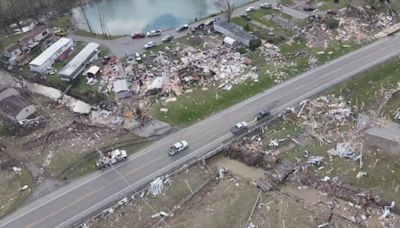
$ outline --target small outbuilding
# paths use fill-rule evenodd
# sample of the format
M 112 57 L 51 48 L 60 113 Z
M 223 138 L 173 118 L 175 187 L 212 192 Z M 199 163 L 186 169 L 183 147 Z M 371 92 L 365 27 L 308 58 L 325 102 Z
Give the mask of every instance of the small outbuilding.
M 113 90 L 117 99 L 122 99 L 127 97 L 131 95 L 130 94 L 128 87 L 127 81 L 125 79 L 122 79 L 114 81 L 113 86 Z
M 91 66 L 85 73 L 86 76 L 90 78 L 97 78 L 97 77 L 100 72 L 100 67 L 93 65 L 95 66 Z
M 233 48 L 237 47 L 239 43 L 234 39 L 230 37 L 226 36 L 223 41 L 225 45 L 226 45 Z

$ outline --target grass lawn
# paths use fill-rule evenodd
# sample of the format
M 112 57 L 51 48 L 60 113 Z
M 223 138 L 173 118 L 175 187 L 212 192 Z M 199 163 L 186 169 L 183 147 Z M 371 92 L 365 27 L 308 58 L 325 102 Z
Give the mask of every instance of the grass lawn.
M 128 35 L 121 35 L 117 36 L 111 35 L 97 34 L 91 33 L 87 31 L 80 29 L 76 29 L 74 32 L 75 35 L 90 37 L 100 39 L 110 40 L 117 39 L 123 37 Z
M 19 39 L 25 35 L 25 33 L 19 33 L 21 34 L 16 34 L 0 37 L 0 50 L 4 50 L 6 48 L 10 45 L 14 43 Z
M 83 176 L 96 170 L 97 170 L 95 163 L 98 157 L 96 151 L 91 151 L 81 155 L 77 155 L 66 150 L 62 150 L 57 152 L 49 168 L 51 175 L 59 179 L 73 179 L 77 177 Z M 119 142 L 103 146 L 99 149 L 104 153 L 109 151 L 114 148 L 125 149 L 129 155 L 133 154 L 137 152 L 142 148 L 148 145 L 148 141 L 133 134 L 129 134 L 125 139 Z
M 47 22 L 48 24 L 48 25 L 60 28 L 66 30 L 68 30 L 72 25 L 70 19 L 71 18 L 67 16 L 63 16 L 61 17 L 57 17 L 59 18 L 52 19 Z

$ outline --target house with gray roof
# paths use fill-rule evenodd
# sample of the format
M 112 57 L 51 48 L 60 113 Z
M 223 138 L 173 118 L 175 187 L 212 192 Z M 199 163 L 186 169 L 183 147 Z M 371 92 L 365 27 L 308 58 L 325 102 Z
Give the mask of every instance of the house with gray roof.
M 237 24 L 229 23 L 221 20 L 216 22 L 213 25 L 214 30 L 218 32 L 239 42 L 248 47 L 258 47 L 261 43 L 260 39 L 244 31 L 241 26 L 235 25 Z

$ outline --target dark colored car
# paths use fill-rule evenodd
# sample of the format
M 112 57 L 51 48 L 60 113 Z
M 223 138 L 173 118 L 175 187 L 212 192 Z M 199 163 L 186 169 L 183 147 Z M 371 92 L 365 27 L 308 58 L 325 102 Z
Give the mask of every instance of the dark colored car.
M 255 117 L 258 122 L 260 120 L 271 115 L 271 111 L 268 109 L 261 111 L 256 114 Z
M 134 33 L 131 35 L 132 39 L 136 39 L 145 38 L 146 36 L 146 34 L 144 33 Z
M 327 10 L 327 14 L 333 15 L 337 15 L 338 14 L 337 11 L 333 10 Z
M 130 52 L 127 52 L 126 55 L 127 60 L 129 61 L 133 61 L 135 58 L 135 57 L 134 53 Z
M 111 59 L 111 56 L 104 56 L 102 60 L 102 64 L 104 64 L 104 65 L 108 63 Z
M 186 25 L 183 25 L 177 28 L 176 30 L 179 32 L 189 29 L 189 25 L 185 24 Z
M 243 14 L 241 14 L 240 17 L 244 18 L 246 20 L 250 21 L 251 20 L 251 16 L 249 14 L 245 13 Z
M 302 8 L 304 9 L 302 10 L 307 11 L 314 11 L 316 8 L 315 7 L 307 6 Z

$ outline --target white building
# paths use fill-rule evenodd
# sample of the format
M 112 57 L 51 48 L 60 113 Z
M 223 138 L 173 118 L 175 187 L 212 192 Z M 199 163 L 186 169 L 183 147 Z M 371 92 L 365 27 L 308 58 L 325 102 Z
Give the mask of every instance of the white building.
M 130 94 L 128 87 L 127 81 L 125 79 L 121 79 L 113 82 L 113 89 L 115 93 L 115 97 L 118 99 L 122 99 L 128 97 Z
M 99 51 L 99 44 L 93 42 L 88 44 L 70 61 L 65 67 L 61 69 L 58 75 L 61 77 L 61 80 L 66 81 L 70 81 L 74 79 L 82 73 L 88 64 L 95 60 L 97 60 Z
M 230 46 L 228 47 L 232 47 L 234 48 L 238 46 L 238 41 L 237 41 L 234 39 L 230 37 L 226 36 L 223 41 L 225 45 Z
M 58 41 L 53 44 L 32 61 L 29 64 L 30 70 L 33 72 L 41 73 L 45 73 L 48 69 L 52 67 L 52 65 L 58 57 L 68 50 L 73 47 L 74 43 L 72 39 L 64 38 L 60 38 Z

